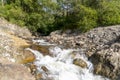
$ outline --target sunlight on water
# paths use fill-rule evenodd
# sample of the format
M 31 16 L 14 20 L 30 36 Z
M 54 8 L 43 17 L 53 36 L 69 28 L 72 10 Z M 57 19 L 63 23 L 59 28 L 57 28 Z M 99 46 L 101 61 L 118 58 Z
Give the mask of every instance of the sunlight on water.
M 46 40 L 40 39 L 42 40 L 31 40 L 35 43 L 39 43 L 39 45 L 56 45 L 54 44 L 49 44 L 51 43 L 44 41 Z
M 92 71 L 93 69 L 92 63 L 88 61 L 86 57 L 84 55 L 80 55 L 79 53 L 79 49 L 78 52 L 76 49 L 76 56 L 75 54 L 74 56 L 72 52 L 75 51 L 74 49 L 62 49 L 58 47 L 52 47 L 54 48 L 50 48 L 50 53 L 54 54 L 52 55 L 54 56 L 48 56 L 50 55 L 45 56 L 41 55 L 43 54 L 35 50 L 33 50 L 29 48 L 26 48 L 29 50 L 34 53 L 36 57 L 36 61 L 33 63 L 36 65 L 39 72 L 42 73 L 43 79 L 44 80 L 49 80 L 47 79 L 54 80 L 110 80 L 106 78 L 104 78 L 101 76 L 97 75 L 93 75 Z M 82 68 L 73 64 L 73 60 L 76 58 L 78 58 L 78 57 L 84 60 L 87 64 L 88 65 L 87 68 Z M 48 70 L 46 71 L 42 69 L 43 66 Z

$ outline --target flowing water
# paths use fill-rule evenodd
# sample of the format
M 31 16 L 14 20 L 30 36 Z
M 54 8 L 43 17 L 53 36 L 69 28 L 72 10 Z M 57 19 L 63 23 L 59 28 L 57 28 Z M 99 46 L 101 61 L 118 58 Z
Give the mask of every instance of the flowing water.
M 37 67 L 37 69 L 42 75 L 43 80 L 110 80 L 108 79 L 98 75 L 94 75 L 92 72 L 93 70 L 93 66 L 91 62 L 89 61 L 88 61 L 87 57 L 83 54 L 78 53 L 83 50 L 77 49 L 63 49 L 59 47 L 44 41 L 45 40 L 34 40 L 34 42 L 38 42 L 40 46 L 41 45 L 47 45 L 51 46 L 49 49 L 50 54 L 52 54 L 52 56 L 46 55 L 45 57 L 42 53 L 35 50 L 33 50 L 29 48 L 26 48 L 29 50 L 34 53 L 36 57 L 36 61 L 34 63 Z M 77 58 L 80 58 L 81 59 L 87 63 L 87 67 L 85 68 L 83 68 L 79 66 L 73 64 L 73 60 Z M 45 70 L 43 68 L 44 66 Z

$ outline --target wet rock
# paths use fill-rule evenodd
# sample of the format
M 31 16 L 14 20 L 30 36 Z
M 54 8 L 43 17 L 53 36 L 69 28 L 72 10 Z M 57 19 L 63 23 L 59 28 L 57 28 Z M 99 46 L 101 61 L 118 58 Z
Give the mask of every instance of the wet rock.
M 35 58 L 35 56 L 32 52 L 28 50 L 24 50 L 22 54 L 17 56 L 16 59 L 17 62 L 22 64 L 31 63 L 29 62 L 34 62 Z
M 59 44 L 63 44 L 62 41 L 59 41 Z
M 42 66 L 41 69 L 46 72 L 50 71 L 44 66 Z
M 73 64 L 74 64 L 83 68 L 87 68 L 87 64 L 84 60 L 80 59 L 75 59 L 73 60 Z
M 18 64 L 12 63 L 14 64 L 4 64 L 0 65 L 0 80 L 35 80 L 35 79 L 28 70 L 25 66 Z
M 50 55 L 49 52 L 49 46 L 36 45 L 35 44 L 30 47 L 30 48 L 34 50 L 40 51 L 43 55 Z
M 98 53 L 93 54 L 91 58 L 92 62 L 94 65 L 94 73 L 109 77 L 109 78 L 113 79 L 117 79 L 118 75 L 120 75 L 120 63 L 119 65 L 120 59 L 120 52 L 114 52 L 114 50 L 112 49 L 105 49 L 107 50 L 103 50 L 96 52 Z
M 36 75 L 37 70 L 37 66 L 31 63 L 32 64 L 26 64 L 27 68 L 28 66 L 32 75 Z
M 99 65 L 94 65 L 94 72 L 95 74 L 99 74 L 100 73 L 102 68 L 102 64 L 100 63 L 97 64 Z
M 43 76 L 42 73 L 38 72 L 37 67 L 35 64 L 33 64 L 29 63 L 31 64 L 26 64 L 26 66 L 30 68 L 30 71 L 33 76 L 34 74 L 35 80 L 43 80 Z
M 36 77 L 36 80 L 44 80 L 42 78 L 42 74 L 38 73 L 35 77 Z

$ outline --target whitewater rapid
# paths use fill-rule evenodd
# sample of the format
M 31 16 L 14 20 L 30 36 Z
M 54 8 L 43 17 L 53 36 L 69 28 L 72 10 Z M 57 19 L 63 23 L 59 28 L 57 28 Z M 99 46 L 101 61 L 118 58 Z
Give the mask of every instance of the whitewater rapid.
M 94 75 L 92 71 L 93 71 L 93 66 L 91 62 L 89 61 L 88 61 L 87 57 L 83 54 L 78 53 L 82 50 L 76 49 L 61 49 L 60 47 L 56 46 L 53 47 L 49 48 L 49 52 L 54 56 L 50 56 L 48 55 L 44 56 L 41 52 L 27 48 L 27 50 L 29 50 L 34 53 L 34 54 L 36 57 L 36 61 L 34 63 L 37 67 L 37 69 L 42 75 L 43 80 L 110 80 L 99 75 Z M 83 60 L 87 63 L 87 67 L 85 68 L 83 68 L 79 66 L 73 64 L 73 60 L 77 58 L 77 59 L 79 58 Z M 49 43 L 42 40 L 35 40 L 33 41 L 39 43 L 39 45 L 54 45 Z M 42 69 L 43 67 L 47 69 L 47 71 Z

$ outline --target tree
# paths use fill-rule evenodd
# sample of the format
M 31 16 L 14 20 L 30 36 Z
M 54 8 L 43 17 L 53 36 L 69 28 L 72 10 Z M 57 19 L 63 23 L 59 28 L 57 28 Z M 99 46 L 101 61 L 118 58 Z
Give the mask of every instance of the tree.
M 36 31 L 46 35 L 47 34 L 48 34 L 52 31 L 59 29 L 78 29 L 82 32 L 84 32 L 99 25 L 107 25 L 120 24 L 120 10 L 119 12 L 120 7 L 120 5 L 119 7 L 120 1 L 118 0 L 1 0 L 0 12 L 0 16 L 1 16 L 12 22 L 21 26 L 27 26 L 31 31 L 32 32 L 36 32 Z M 5 7 L 2 7 L 3 6 Z
M 98 13 L 99 13 L 98 17 L 98 21 L 99 25 L 106 26 L 107 25 L 111 25 L 120 24 L 120 9 L 119 11 L 120 7 L 120 4 L 119 6 L 120 2 L 120 1 L 116 1 L 112 0 L 114 1 L 110 1 L 108 2 L 102 3 L 102 7 L 97 9 Z
M 1 0 L 2 8 L 4 5 L 4 0 Z

